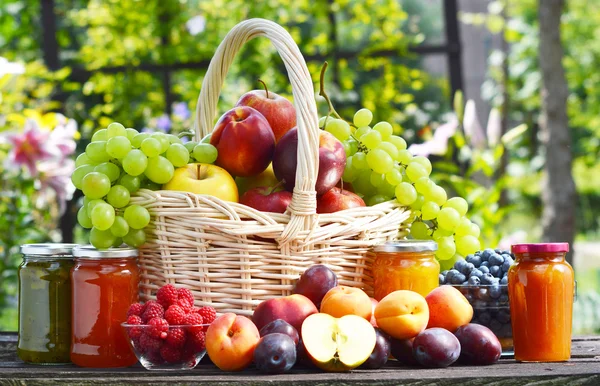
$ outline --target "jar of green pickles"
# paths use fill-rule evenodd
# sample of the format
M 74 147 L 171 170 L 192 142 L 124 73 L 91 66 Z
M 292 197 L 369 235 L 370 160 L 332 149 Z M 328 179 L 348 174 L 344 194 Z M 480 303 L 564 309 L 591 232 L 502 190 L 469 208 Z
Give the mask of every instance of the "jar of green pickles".
M 71 327 L 71 287 L 70 272 L 74 263 L 71 250 L 77 245 L 52 243 L 50 244 L 29 244 L 21 246 L 23 261 L 18 270 L 19 284 L 19 331 L 17 353 L 20 359 L 26 362 L 38 364 L 59 364 L 70 363 Z

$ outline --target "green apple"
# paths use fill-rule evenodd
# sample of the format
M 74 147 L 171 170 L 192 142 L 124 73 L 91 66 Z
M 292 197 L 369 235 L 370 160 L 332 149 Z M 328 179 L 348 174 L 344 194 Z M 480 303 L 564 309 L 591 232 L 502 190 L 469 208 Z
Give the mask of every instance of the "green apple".
M 226 201 L 238 202 L 238 190 L 234 179 L 225 169 L 211 164 L 193 163 L 176 169 L 173 178 L 163 186 L 163 190 L 181 191 L 199 194 L 211 195 Z
M 272 164 L 270 164 L 264 171 L 259 174 L 255 176 L 247 177 L 236 177 L 235 179 L 238 189 L 240 197 L 246 192 L 254 188 L 261 187 L 272 187 L 276 186 L 279 182 L 275 176 Z

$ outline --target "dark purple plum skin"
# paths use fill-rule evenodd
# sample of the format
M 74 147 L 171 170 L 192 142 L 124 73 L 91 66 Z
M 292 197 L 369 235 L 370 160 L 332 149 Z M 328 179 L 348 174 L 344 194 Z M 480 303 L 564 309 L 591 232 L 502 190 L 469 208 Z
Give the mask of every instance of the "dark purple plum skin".
M 297 346 L 299 339 L 299 335 L 296 329 L 291 325 L 282 319 L 277 319 L 262 327 L 259 333 L 261 337 L 271 334 L 276 333 L 281 333 L 289 336 L 294 342 Z
M 296 351 L 297 359 L 296 363 L 305 367 L 312 368 L 316 367 L 315 366 L 306 350 L 304 345 L 302 339 L 300 339 L 298 345 L 297 343 Z
M 460 357 L 461 348 L 459 340 L 451 333 L 447 330 L 442 328 L 431 328 L 425 330 L 415 337 L 413 344 L 413 354 L 418 363 L 426 367 L 442 368 L 447 367 L 456 361 Z
M 502 350 L 501 344 L 495 334 L 488 328 L 479 324 L 471 323 L 466 325 L 459 327 L 454 334 L 460 342 L 461 348 L 461 353 L 459 359 L 461 363 L 476 365 L 490 365 L 497 362 L 501 356 Z
M 413 339 L 406 339 L 402 340 L 391 338 L 390 342 L 391 348 L 391 353 L 394 358 L 401 363 L 407 365 L 417 365 L 419 364 L 414 357 L 413 352 Z
M 336 287 L 338 283 L 337 276 L 331 269 L 324 265 L 317 264 L 308 268 L 300 277 L 294 286 L 293 293 L 303 295 L 310 299 L 315 305 L 319 309 L 322 300 L 326 293 L 332 288 Z
M 254 351 L 254 363 L 259 371 L 271 374 L 280 374 L 290 370 L 294 365 L 296 361 L 296 346 L 291 338 L 287 335 L 279 333 L 274 333 L 265 336 L 260 339 Z
M 390 354 L 391 350 L 390 337 L 379 329 L 375 327 L 376 335 L 376 344 L 373 351 L 369 357 L 361 366 L 361 368 L 370 369 L 378 369 L 382 367 L 386 364 Z

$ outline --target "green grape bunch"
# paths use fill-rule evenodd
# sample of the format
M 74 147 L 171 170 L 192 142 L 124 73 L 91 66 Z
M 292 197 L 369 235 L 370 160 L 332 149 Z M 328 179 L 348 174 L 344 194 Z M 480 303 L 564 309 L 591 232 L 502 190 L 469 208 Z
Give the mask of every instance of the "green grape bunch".
M 76 168 L 71 177 L 74 186 L 84 193 L 83 205 L 77 213 L 78 222 L 83 228 L 90 229 L 89 241 L 96 249 L 104 249 L 125 244 L 137 248 L 144 244 L 146 240 L 145 228 L 149 226 L 151 217 L 147 209 L 138 205 L 130 204 L 131 195 L 143 188 L 158 190 L 173 178 L 175 168 L 182 167 L 193 162 L 214 163 L 218 155 L 217 149 L 209 143 L 190 141 L 184 144 L 178 136 L 159 132 L 153 133 L 141 133 L 132 128 L 125 128 L 121 123 L 113 122 L 105 129 L 97 130 L 83 153 L 76 158 Z

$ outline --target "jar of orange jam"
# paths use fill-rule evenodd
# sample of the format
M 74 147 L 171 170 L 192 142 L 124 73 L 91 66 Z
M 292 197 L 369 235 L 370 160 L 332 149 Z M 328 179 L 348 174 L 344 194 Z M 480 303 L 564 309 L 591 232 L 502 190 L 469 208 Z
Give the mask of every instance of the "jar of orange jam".
M 78 366 L 101 368 L 124 367 L 134 365 L 137 361 L 121 325 L 127 319 L 126 315 L 130 305 L 138 301 L 139 272 L 137 264 L 138 250 L 129 248 L 112 248 L 105 250 L 97 250 L 90 246 L 79 246 L 72 251 L 76 262 L 71 271 L 72 293 L 72 318 L 71 361 Z
M 544 244 L 520 244 L 511 246 L 517 262 L 508 271 L 508 285 L 515 360 L 527 362 L 549 362 L 566 361 L 570 359 L 573 302 L 574 298 L 574 270 L 565 260 L 565 256 L 569 249 L 569 243 L 546 243 Z
M 409 290 L 414 291 L 424 296 L 439 285 L 440 266 L 434 254 L 437 249 L 437 243 L 429 240 L 401 240 L 390 242 L 374 247 L 371 252 L 373 261 L 372 269 L 374 284 L 374 298 L 379 301 L 388 294 L 397 290 Z

